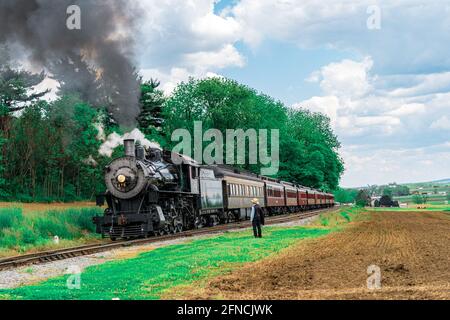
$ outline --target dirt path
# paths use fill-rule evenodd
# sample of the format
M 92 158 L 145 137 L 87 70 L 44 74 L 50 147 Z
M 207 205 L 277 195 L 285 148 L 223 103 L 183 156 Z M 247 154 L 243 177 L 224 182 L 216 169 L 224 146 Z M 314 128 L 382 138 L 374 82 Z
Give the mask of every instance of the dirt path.
M 434 212 L 373 212 L 371 220 L 357 222 L 344 230 L 316 240 L 304 241 L 274 257 L 244 266 L 231 274 L 212 280 L 202 287 L 181 288 L 176 298 L 205 299 L 221 298 L 226 299 L 450 299 L 450 213 Z M 367 268 L 371 265 L 378 265 L 381 271 L 381 290 L 367 290 Z

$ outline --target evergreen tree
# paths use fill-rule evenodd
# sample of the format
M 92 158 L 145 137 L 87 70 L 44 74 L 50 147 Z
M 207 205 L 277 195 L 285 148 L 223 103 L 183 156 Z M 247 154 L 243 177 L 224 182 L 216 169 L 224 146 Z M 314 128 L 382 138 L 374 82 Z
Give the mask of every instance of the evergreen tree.
M 3 132 L 4 138 L 8 138 L 12 113 L 23 110 L 32 103 L 37 101 L 46 94 L 49 93 L 49 90 L 38 92 L 32 92 L 38 84 L 42 83 L 47 75 L 43 72 L 37 74 L 22 70 L 17 70 L 12 68 L 10 58 L 6 47 L 2 46 L 0 49 L 0 130 Z
M 3 133 L 0 132 L 0 199 L 5 199 L 8 195 L 8 194 L 5 187 L 6 187 L 6 181 L 4 176 L 5 172 L 4 158 L 2 150 L 3 150 L 3 146 L 6 141 L 7 140 L 3 138 Z
M 35 93 L 29 93 L 46 78 L 46 74 L 43 72 L 37 74 L 22 70 L 13 70 L 10 66 L 0 65 L 0 105 L 5 108 L 8 113 L 11 113 L 25 109 L 28 106 L 30 102 L 36 101 L 51 90 L 47 90 Z
M 140 100 L 142 111 L 138 119 L 138 124 L 141 131 L 146 135 L 153 136 L 161 133 L 162 129 L 163 119 L 162 112 L 162 108 L 165 101 L 164 93 L 157 88 L 160 86 L 160 82 L 156 80 L 152 79 L 150 81 L 144 82 L 141 86 L 141 95 Z

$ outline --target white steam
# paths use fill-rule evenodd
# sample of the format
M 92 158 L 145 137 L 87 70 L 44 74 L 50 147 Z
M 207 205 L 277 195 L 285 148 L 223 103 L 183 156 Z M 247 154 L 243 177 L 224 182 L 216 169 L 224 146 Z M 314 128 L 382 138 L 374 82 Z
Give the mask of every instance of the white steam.
M 122 136 L 115 132 L 109 135 L 101 146 L 100 145 L 99 154 L 103 156 L 111 157 L 114 149 L 123 144 L 123 141 L 127 139 L 133 139 L 138 142 L 147 149 L 152 148 L 161 149 L 160 145 L 154 142 L 152 142 L 145 138 L 145 136 L 140 130 L 136 128 L 130 132 L 126 133 Z

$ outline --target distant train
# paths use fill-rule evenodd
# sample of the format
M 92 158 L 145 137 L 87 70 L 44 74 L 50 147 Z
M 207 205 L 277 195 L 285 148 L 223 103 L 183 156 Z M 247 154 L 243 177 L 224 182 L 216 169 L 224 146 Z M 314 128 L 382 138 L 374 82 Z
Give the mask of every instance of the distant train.
M 201 165 L 187 157 L 158 149 L 145 149 L 133 140 L 124 140 L 125 156 L 115 159 L 106 167 L 105 174 L 106 193 L 97 197 L 97 205 L 103 205 L 106 199 L 107 206 L 104 215 L 93 218 L 99 233 L 112 239 L 142 237 L 180 232 L 184 230 L 206 227 L 242 220 L 249 218 L 252 204 L 251 199 L 258 198 L 265 215 L 274 215 L 330 207 L 334 206 L 334 195 L 321 191 L 224 166 L 215 166 Z M 180 164 L 173 163 L 174 157 L 178 159 Z

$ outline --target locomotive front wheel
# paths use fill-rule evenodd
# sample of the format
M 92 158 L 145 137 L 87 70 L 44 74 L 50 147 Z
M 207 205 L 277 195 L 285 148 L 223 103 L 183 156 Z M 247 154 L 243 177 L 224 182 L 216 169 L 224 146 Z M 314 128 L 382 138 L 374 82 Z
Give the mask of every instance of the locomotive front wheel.
M 181 233 L 183 230 L 183 225 L 180 223 L 176 225 L 175 228 L 174 232 L 177 233 Z

